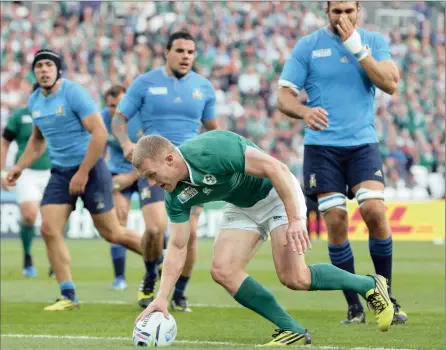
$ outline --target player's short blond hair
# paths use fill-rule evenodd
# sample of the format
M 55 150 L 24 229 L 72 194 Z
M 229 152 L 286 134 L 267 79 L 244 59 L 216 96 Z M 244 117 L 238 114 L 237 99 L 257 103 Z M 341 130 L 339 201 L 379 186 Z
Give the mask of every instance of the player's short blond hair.
M 132 163 L 135 168 L 139 169 L 145 159 L 158 159 L 175 149 L 175 146 L 167 139 L 161 136 L 155 135 L 149 135 L 141 138 L 137 143 L 133 152 L 132 159 Z

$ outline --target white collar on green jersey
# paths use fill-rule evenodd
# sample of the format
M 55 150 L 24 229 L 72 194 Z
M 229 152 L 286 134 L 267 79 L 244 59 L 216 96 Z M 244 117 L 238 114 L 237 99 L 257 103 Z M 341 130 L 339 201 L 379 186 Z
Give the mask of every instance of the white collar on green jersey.
M 190 166 L 182 154 L 179 148 L 177 146 L 176 148 L 177 150 L 185 162 L 186 165 L 189 173 L 190 182 L 182 180 L 184 181 L 181 182 L 185 182 L 196 186 L 196 184 L 194 182 L 191 168 Z

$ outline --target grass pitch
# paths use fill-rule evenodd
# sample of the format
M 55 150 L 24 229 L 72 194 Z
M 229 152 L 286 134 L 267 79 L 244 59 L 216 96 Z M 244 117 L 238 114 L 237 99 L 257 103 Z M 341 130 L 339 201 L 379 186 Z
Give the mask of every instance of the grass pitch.
M 35 279 L 25 279 L 21 274 L 22 252 L 19 240 L 1 240 L 1 349 L 132 349 L 131 336 L 134 320 L 140 310 L 136 302 L 136 292 L 143 273 L 143 265 L 140 257 L 128 252 L 126 275 L 130 287 L 124 292 L 111 291 L 109 287 L 113 278 L 109 245 L 101 240 L 67 240 L 72 255 L 73 275 L 81 305 L 81 311 L 59 312 L 44 312 L 43 307 L 55 300 L 59 293 L 55 280 L 47 277 L 48 265 L 43 240 L 36 240 L 34 244 L 34 258 L 39 274 Z M 445 268 L 444 247 L 425 242 L 394 242 L 394 267 L 393 292 L 409 316 L 409 324 L 402 326 L 395 326 L 387 333 L 379 332 L 372 314 L 367 312 L 367 325 L 346 326 L 338 323 L 346 314 L 346 306 L 341 292 L 295 292 L 288 290 L 280 284 L 274 270 L 269 243 L 264 244 L 249 266 L 248 271 L 273 292 L 281 304 L 312 333 L 312 349 L 444 349 L 445 309 Z M 209 272 L 212 255 L 212 240 L 200 240 L 197 265 L 187 292 L 194 312 L 186 314 L 174 314 L 178 327 L 178 335 L 173 347 L 188 349 L 222 349 L 233 348 L 254 349 L 256 344 L 262 344 L 270 340 L 274 325 L 238 305 L 223 289 L 212 281 Z M 367 274 L 373 272 L 366 242 L 354 242 L 353 246 L 357 273 Z M 329 262 L 326 242 L 313 242 L 313 249 L 307 256 L 308 263 Z

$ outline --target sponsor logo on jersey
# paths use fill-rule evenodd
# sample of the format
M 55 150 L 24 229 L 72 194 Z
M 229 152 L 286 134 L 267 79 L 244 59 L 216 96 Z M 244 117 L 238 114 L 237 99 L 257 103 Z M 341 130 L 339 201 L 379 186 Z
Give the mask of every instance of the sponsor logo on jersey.
M 331 49 L 322 49 L 318 50 L 313 50 L 312 53 L 312 58 L 319 58 L 328 57 L 332 55 Z
M 189 186 L 183 190 L 177 197 L 179 201 L 183 204 L 185 203 L 198 194 L 198 191 L 194 188 Z
M 215 176 L 211 174 L 207 174 L 205 175 L 204 176 L 202 182 L 207 185 L 213 185 L 217 183 L 217 180 Z
M 182 101 L 180 97 L 177 97 L 174 101 L 174 103 L 182 103 Z
M 348 63 L 349 61 L 347 57 L 348 56 L 345 56 L 341 58 L 340 61 L 340 62 L 344 63 Z
M 167 87 L 149 87 L 148 90 L 149 93 L 153 95 L 167 95 L 168 92 Z
M 376 176 L 382 177 L 383 175 L 382 176 L 382 171 L 381 170 L 377 170 L 375 173 Z

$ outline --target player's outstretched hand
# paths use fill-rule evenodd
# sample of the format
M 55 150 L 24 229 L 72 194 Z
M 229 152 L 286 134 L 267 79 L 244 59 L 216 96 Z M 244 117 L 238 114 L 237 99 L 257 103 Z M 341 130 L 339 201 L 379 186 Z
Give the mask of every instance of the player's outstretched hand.
M 124 146 L 123 149 L 123 154 L 125 158 L 126 159 L 131 162 L 132 160 L 133 153 L 135 146 L 135 144 L 130 142 Z
M 16 165 L 6 174 L 6 175 L 1 177 L 1 185 L 4 190 L 8 190 L 8 187 L 12 187 L 16 186 L 16 182 L 21 175 L 23 170 L 23 169 Z
M 71 180 L 69 186 L 69 194 L 73 196 L 77 196 L 82 194 L 86 191 L 85 190 L 88 180 L 88 173 L 85 172 L 79 169 L 74 175 Z
M 318 107 L 313 107 L 315 108 L 309 108 L 308 110 L 303 117 L 306 124 L 310 129 L 318 131 L 329 127 L 328 120 L 327 115 L 328 117 L 328 112 L 322 108 Z
M 147 308 L 138 315 L 135 322 L 137 322 L 142 319 L 143 319 L 153 312 L 158 311 L 163 313 L 165 318 L 168 319 L 169 317 L 168 307 L 168 303 L 167 299 L 159 298 L 155 298 L 148 306 Z
M 301 255 L 306 253 L 307 249 L 311 249 L 311 242 L 309 236 L 307 232 L 305 223 L 301 220 L 297 220 L 289 222 L 287 231 L 286 236 L 287 240 L 284 246 L 290 245 L 293 251 Z

